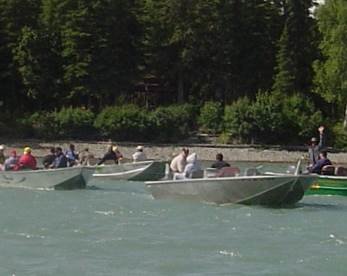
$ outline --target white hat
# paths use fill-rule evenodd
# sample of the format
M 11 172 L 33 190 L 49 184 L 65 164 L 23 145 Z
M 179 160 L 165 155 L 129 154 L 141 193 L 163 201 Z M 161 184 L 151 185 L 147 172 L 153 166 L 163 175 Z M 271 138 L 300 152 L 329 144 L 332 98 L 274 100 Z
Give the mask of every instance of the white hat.
M 195 153 L 193 153 L 189 155 L 186 160 L 188 164 L 189 163 L 195 163 L 197 160 L 197 154 Z
M 4 145 L 0 145 L 0 150 L 4 150 L 5 148 L 5 146 Z
M 136 150 L 143 150 L 144 147 L 140 145 L 136 147 Z

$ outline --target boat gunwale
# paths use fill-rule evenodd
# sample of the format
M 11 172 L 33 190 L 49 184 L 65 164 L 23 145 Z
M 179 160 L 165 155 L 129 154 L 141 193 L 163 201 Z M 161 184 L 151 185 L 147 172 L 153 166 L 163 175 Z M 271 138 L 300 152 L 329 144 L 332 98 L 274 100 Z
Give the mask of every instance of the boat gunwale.
M 315 178 L 318 176 L 314 175 L 257 175 L 255 176 L 243 176 L 227 177 L 223 177 L 201 178 L 190 178 L 174 180 L 152 181 L 146 181 L 145 184 L 147 185 L 151 185 L 172 184 L 181 184 L 187 182 L 204 182 L 209 181 L 207 182 L 214 181 L 223 182 L 233 180 L 248 180 L 269 179 L 276 179 L 280 178 L 287 179 L 285 178 L 291 179 L 289 178 L 295 179 L 304 177 L 305 178 Z
M 60 172 L 65 171 L 73 171 L 78 169 L 81 170 L 86 167 L 80 166 L 77 166 L 73 167 L 58 168 L 52 169 L 40 169 L 32 170 L 28 170 L 10 171 L 12 170 L 4 171 L 0 171 L 0 174 L 29 174 L 48 173 Z
M 99 178 L 104 177 L 110 177 L 126 175 L 138 172 L 141 172 L 148 168 L 151 164 L 148 165 L 140 168 L 127 171 L 125 171 L 114 173 L 95 173 L 91 176 Z

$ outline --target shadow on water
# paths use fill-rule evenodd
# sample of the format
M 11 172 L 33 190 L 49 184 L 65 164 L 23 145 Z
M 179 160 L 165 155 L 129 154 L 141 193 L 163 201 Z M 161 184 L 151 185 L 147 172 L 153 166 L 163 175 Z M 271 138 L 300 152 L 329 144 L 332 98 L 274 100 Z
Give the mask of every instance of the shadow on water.
M 333 211 L 347 211 L 347 205 L 342 205 L 337 203 L 333 204 L 323 203 L 308 203 L 302 202 L 297 204 L 298 206 L 296 207 L 301 208 L 305 208 L 307 211 L 307 209 L 311 211 L 320 211 L 324 210 Z

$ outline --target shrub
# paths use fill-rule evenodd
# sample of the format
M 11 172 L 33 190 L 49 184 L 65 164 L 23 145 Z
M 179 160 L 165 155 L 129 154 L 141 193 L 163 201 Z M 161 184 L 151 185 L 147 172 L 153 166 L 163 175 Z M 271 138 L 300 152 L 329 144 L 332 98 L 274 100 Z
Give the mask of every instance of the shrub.
M 291 96 L 287 97 L 283 100 L 283 113 L 286 118 L 286 122 L 287 136 L 291 138 L 291 142 L 301 142 L 306 140 L 317 132 L 317 127 L 322 124 L 323 118 L 321 111 L 316 111 L 314 104 L 308 99 L 298 94 L 296 94 Z
M 27 119 L 23 119 L 23 124 L 27 125 L 31 125 L 32 129 L 33 129 L 33 133 L 36 138 L 53 139 L 55 139 L 59 137 L 59 130 L 58 125 L 55 119 L 54 113 L 46 112 L 37 112 L 33 114 Z
M 203 106 L 200 111 L 200 114 L 198 118 L 198 123 L 200 128 L 204 131 L 215 134 L 221 131 L 223 126 L 223 120 L 222 122 L 223 114 L 223 108 L 220 102 L 215 102 L 209 101 L 211 102 L 206 102 Z
M 159 107 L 150 114 L 151 127 L 151 131 L 152 139 L 163 142 L 174 142 L 187 137 L 192 129 L 195 121 L 196 113 L 195 109 L 192 105 L 187 104 L 183 105 L 174 105 L 166 107 Z
M 252 133 L 254 128 L 252 108 L 252 103 L 247 97 L 239 99 L 231 105 L 225 107 L 224 118 L 224 124 L 225 132 L 229 133 L 233 139 L 235 139 L 242 143 L 246 142 L 247 143 L 251 141 Z
M 345 129 L 344 128 L 342 123 L 337 123 L 333 128 L 332 130 L 334 139 L 334 144 L 333 146 L 339 149 L 347 149 L 347 130 Z
M 74 108 L 71 107 L 67 108 L 63 108 L 58 112 L 53 112 L 54 120 L 57 125 L 58 129 L 59 137 L 68 138 L 84 138 L 93 137 L 95 134 L 95 128 L 93 127 L 94 119 L 95 118 L 94 113 L 89 110 L 81 108 Z
M 117 140 L 142 141 L 146 138 L 147 134 L 147 129 L 150 123 L 149 118 L 146 111 L 142 109 L 135 105 L 125 105 L 123 106 L 107 107 L 98 115 L 94 123 L 95 128 L 100 131 L 102 136 L 107 137 L 111 137 Z
M 254 120 L 254 134 L 255 138 L 258 142 L 265 143 L 275 143 L 284 142 L 283 138 L 287 138 L 285 134 L 287 126 L 286 125 L 286 118 L 282 110 L 282 101 L 280 97 L 275 94 L 267 93 L 258 93 L 256 99 L 253 105 L 252 111 Z

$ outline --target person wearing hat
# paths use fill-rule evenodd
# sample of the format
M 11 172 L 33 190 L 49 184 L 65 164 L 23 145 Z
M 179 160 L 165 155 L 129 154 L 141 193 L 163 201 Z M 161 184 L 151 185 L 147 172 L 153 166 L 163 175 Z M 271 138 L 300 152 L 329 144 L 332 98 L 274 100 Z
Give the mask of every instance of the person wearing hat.
M 138 162 L 147 160 L 146 154 L 143 151 L 143 146 L 140 145 L 136 147 L 136 152 L 132 155 L 133 161 L 134 162 Z
M 4 170 L 14 170 L 18 162 L 18 159 L 17 154 L 15 150 L 12 150 L 10 155 L 5 161 L 4 166 Z
M 123 157 L 119 150 L 117 146 L 114 146 L 110 145 L 107 151 L 97 164 L 98 165 L 100 165 L 107 161 L 114 161 L 115 164 L 118 164 L 119 162 Z
M 36 158 L 32 155 L 32 151 L 30 147 L 25 147 L 24 150 L 24 154 L 20 157 L 17 165 L 15 169 L 14 167 L 15 170 L 29 169 L 33 170 L 37 169 L 37 163 Z
M 309 166 L 309 168 L 313 167 L 317 162 L 320 158 L 320 154 L 321 149 L 325 147 L 325 139 L 324 126 L 320 126 L 318 129 L 319 134 L 320 138 L 318 143 L 318 139 L 316 137 L 312 137 L 310 142 L 311 142 L 308 148 Z

